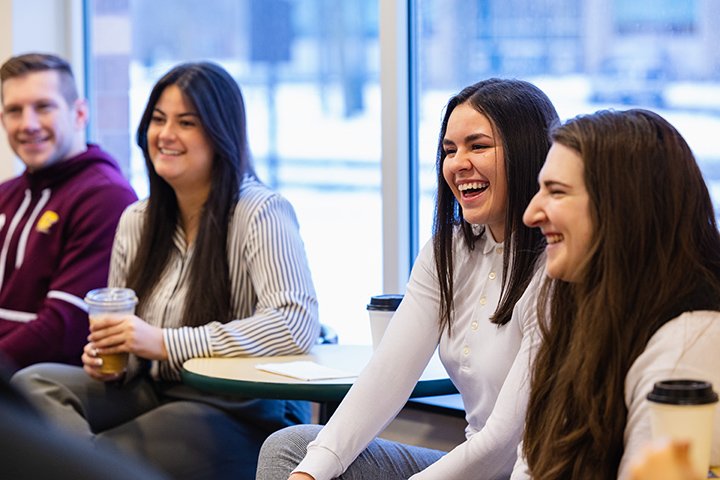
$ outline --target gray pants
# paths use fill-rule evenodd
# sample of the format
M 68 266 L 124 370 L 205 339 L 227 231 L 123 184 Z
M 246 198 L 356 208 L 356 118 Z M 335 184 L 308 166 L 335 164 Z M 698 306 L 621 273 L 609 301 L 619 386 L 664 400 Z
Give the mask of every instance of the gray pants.
M 37 364 L 15 374 L 12 381 L 46 417 L 63 428 L 89 440 L 140 457 L 178 479 L 254 479 L 260 445 L 273 430 L 309 419 L 309 409 L 305 402 L 293 402 L 262 400 L 236 400 L 204 394 L 181 384 L 159 384 L 144 376 L 122 386 L 93 380 L 81 368 L 57 364 Z
M 406 479 L 424 469 L 442 457 L 447 452 L 403 444 L 381 439 L 375 439 L 367 447 L 339 478 L 343 480 L 382 480 Z M 261 449 L 256 480 L 286 480 L 292 471 L 305 456 L 308 443 L 314 440 L 322 427 L 315 425 L 297 425 L 276 432 L 267 438 Z

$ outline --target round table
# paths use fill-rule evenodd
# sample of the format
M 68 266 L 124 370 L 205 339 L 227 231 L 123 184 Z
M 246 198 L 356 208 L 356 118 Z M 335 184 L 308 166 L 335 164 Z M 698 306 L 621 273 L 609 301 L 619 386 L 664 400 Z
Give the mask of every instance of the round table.
M 307 400 L 321 403 L 321 423 L 325 422 L 354 383 L 356 377 L 320 380 L 302 380 L 260 370 L 256 368 L 256 364 L 309 361 L 344 371 L 357 376 L 368 362 L 372 354 L 372 346 L 348 345 L 335 345 L 316 345 L 310 354 L 285 356 L 224 358 L 197 358 L 186 361 L 183 366 L 182 378 L 185 383 L 203 391 L 254 398 Z M 434 355 L 411 394 L 410 398 L 458 393 L 436 355 Z

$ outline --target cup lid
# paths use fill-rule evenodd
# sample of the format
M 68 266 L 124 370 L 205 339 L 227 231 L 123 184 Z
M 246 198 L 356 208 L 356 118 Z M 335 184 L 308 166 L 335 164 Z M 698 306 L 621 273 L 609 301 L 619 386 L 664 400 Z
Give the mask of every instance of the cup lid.
M 372 310 L 395 311 L 400 304 L 403 298 L 403 294 L 384 294 L 382 295 L 372 296 L 370 302 L 367 306 L 367 310 Z
M 704 381 L 687 379 L 675 379 L 656 382 L 652 391 L 648 394 L 647 399 L 654 402 L 658 403 L 678 405 L 698 405 L 714 403 L 718 401 L 718 394 L 712 390 L 712 383 Z
M 90 306 L 97 306 L 110 307 L 121 306 L 130 304 L 134 305 L 137 304 L 138 300 L 133 290 L 128 288 L 102 288 L 89 291 L 84 300 Z

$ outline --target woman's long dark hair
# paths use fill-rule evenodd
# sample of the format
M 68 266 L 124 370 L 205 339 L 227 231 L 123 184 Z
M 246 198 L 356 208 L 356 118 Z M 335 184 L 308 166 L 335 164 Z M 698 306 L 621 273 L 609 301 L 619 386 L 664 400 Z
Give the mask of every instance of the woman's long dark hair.
M 204 204 L 189 273 L 190 279 L 183 321 L 183 325 L 198 326 L 213 321 L 228 322 L 231 318 L 230 280 L 227 259 L 227 241 L 229 221 L 238 198 L 243 175 L 253 174 L 247 139 L 244 101 L 237 83 L 224 69 L 214 63 L 200 62 L 182 64 L 173 68 L 160 79 L 152 90 L 137 131 L 137 143 L 143 152 L 149 177 L 150 193 L 144 226 L 137 254 L 130 268 L 127 285 L 135 290 L 142 306 L 149 299 L 165 268 L 173 245 L 173 237 L 179 218 L 178 204 L 173 188 L 156 173 L 149 155 L 147 133 L 156 104 L 164 90 L 171 85 L 177 85 L 185 98 L 193 106 L 214 153 L 209 196 Z
M 720 239 L 710 196 L 690 149 L 679 133 L 659 115 L 641 109 L 623 112 L 605 111 L 578 117 L 552 132 L 553 141 L 576 151 L 583 159 L 585 185 L 589 195 L 593 240 L 580 269 L 581 280 L 574 284 L 552 279 L 543 286 L 537 308 L 543 342 L 534 363 L 523 448 L 532 477 L 544 479 L 599 479 L 616 478 L 622 454 L 627 412 L 624 400 L 625 377 L 633 362 L 643 352 L 651 336 L 666 322 L 688 310 L 720 309 Z
M 461 207 L 443 176 L 443 163 L 446 157 L 443 143 L 450 115 L 457 106 L 466 103 L 489 119 L 498 139 L 502 141 L 508 194 L 505 218 L 506 232 L 504 241 L 502 295 L 492 321 L 502 326 L 510 320 L 513 308 L 527 287 L 535 271 L 537 260 L 544 247 L 544 239 L 538 230 L 526 227 L 522 221 L 523 212 L 538 188 L 537 177 L 550 146 L 549 128 L 559 121 L 557 113 L 548 97 L 535 86 L 525 81 L 508 79 L 488 79 L 467 87 L 449 100 L 442 123 L 437 154 L 437 177 L 438 189 L 433 234 L 433 244 L 440 291 L 440 330 L 447 328 L 450 335 L 454 308 L 453 263 L 452 243 L 455 228 L 459 225 L 462 229 L 466 246 L 472 250 L 477 237 L 470 224 L 463 219 Z

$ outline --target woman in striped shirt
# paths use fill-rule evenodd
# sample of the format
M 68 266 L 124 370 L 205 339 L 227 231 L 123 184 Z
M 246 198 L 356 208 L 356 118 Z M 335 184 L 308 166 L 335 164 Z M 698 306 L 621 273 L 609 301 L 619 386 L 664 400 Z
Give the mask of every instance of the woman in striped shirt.
M 179 382 L 182 362 L 197 357 L 297 354 L 308 352 L 318 336 L 317 301 L 292 205 L 257 181 L 250 163 L 243 98 L 237 84 L 225 70 L 212 63 L 190 63 L 175 67 L 154 86 L 137 132 L 137 141 L 145 156 L 150 182 L 150 198 L 129 206 L 120 220 L 113 249 L 108 285 L 134 288 L 139 300 L 136 316 L 94 322 L 82 358 L 85 369 L 46 363 L 21 372 L 13 379 L 46 414 L 64 426 L 98 442 L 108 443 L 151 461 L 176 478 L 254 478 L 257 455 L 264 438 L 278 428 L 310 420 L 306 402 L 224 398 L 199 392 Z M 102 374 L 99 355 L 119 352 L 131 353 L 126 373 Z

